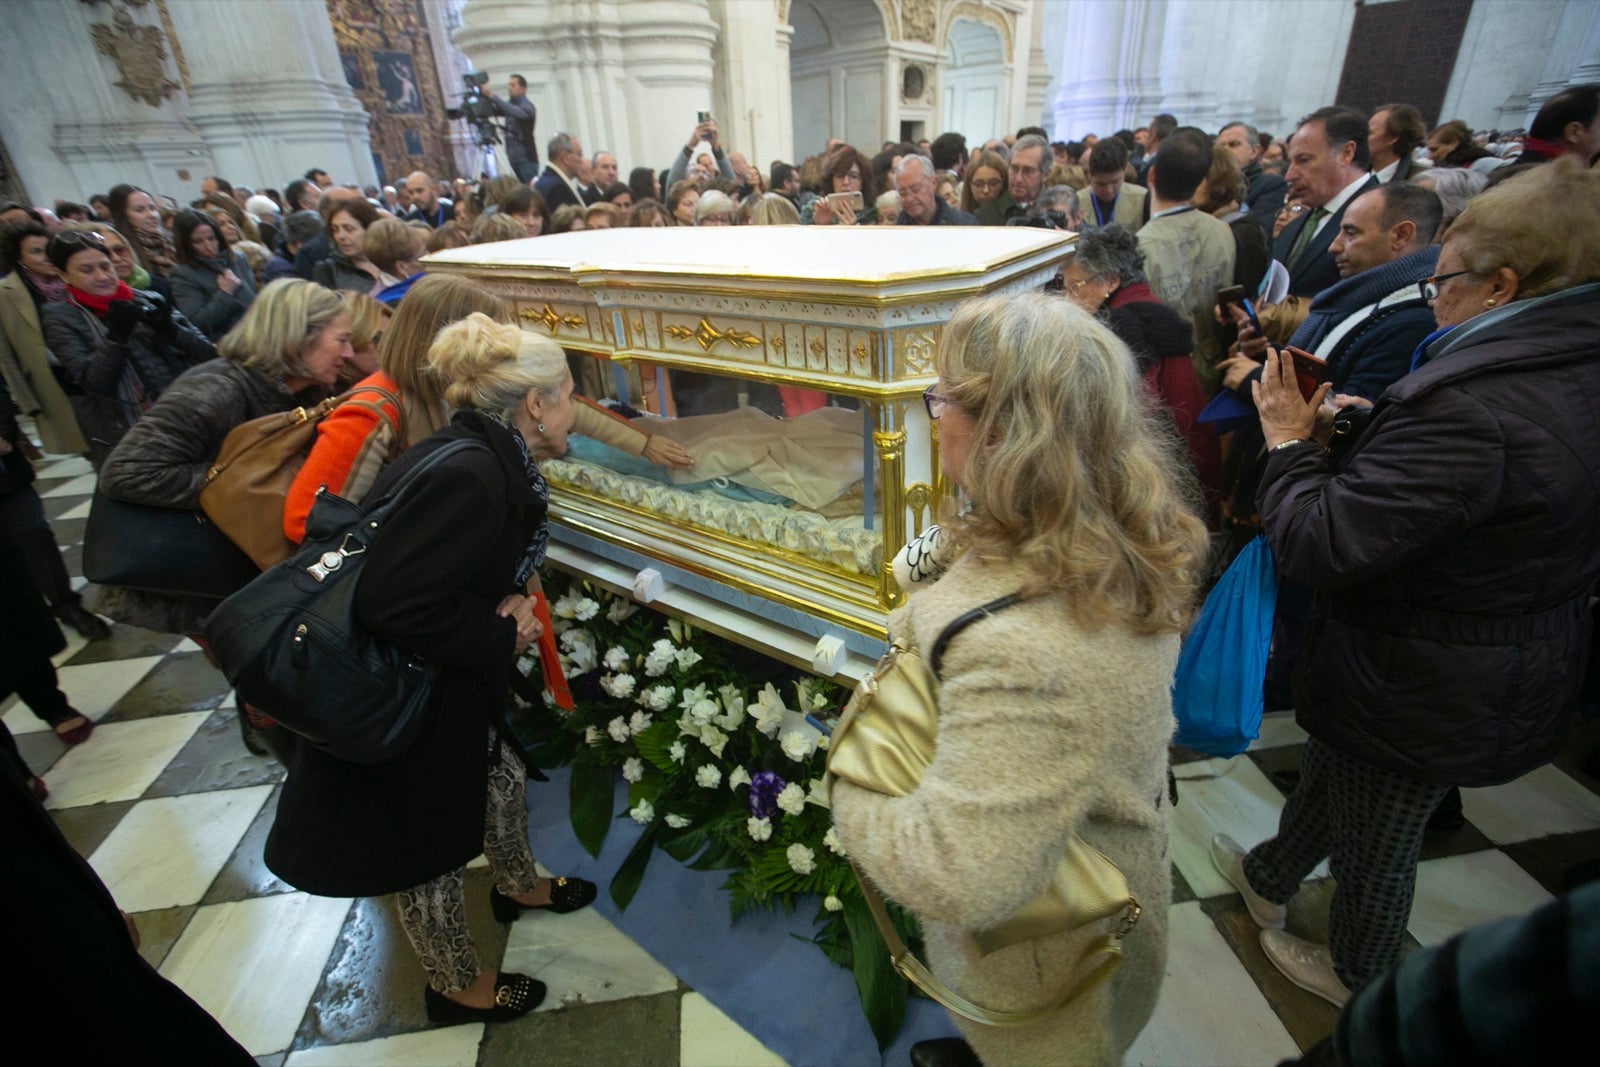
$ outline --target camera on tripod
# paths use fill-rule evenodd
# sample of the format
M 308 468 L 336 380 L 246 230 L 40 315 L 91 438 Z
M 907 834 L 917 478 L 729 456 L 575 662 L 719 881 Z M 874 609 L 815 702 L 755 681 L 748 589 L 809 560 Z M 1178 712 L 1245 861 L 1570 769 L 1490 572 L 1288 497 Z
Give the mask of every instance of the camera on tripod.
M 445 109 L 449 118 L 467 121 L 473 126 L 476 142 L 479 146 L 498 144 L 501 140 L 498 126 L 493 122 L 496 112 L 481 90 L 489 81 L 489 73 L 481 71 L 470 71 L 463 75 L 465 91 L 459 106 Z

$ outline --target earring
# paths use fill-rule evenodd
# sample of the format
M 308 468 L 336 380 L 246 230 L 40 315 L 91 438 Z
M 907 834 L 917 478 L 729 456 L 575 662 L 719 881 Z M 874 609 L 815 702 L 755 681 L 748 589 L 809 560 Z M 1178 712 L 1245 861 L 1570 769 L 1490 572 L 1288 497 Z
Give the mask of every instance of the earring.
M 1491 298 L 1490 299 L 1486 299 L 1485 304 L 1488 307 L 1495 307 L 1497 302 Z
M 547 431 L 544 423 L 541 420 L 537 425 L 536 429 L 538 433 L 543 434 Z

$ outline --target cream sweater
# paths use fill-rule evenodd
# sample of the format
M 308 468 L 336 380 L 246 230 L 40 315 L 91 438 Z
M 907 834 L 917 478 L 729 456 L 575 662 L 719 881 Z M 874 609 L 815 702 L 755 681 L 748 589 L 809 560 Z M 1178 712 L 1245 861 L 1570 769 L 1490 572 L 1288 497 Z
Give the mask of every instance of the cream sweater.
M 996 1028 L 955 1020 L 986 1064 L 1114 1064 L 1151 1016 L 1163 973 L 1170 888 L 1165 750 L 1173 730 L 1169 692 L 1179 644 L 1178 635 L 1140 636 L 1115 626 L 1088 633 L 1073 623 L 1060 594 L 1030 599 L 971 625 L 947 646 L 941 666 L 939 739 L 935 756 L 917 792 L 895 799 L 837 782 L 832 811 L 844 847 L 883 892 L 921 917 L 933 973 L 957 992 L 985 1006 L 1019 1011 L 1048 1001 L 1067 979 L 1077 946 L 1072 934 L 1031 941 L 979 958 L 965 932 L 995 926 L 1047 886 L 1073 831 L 1116 861 L 1144 909 L 1140 923 L 1124 942 L 1126 961 L 1110 984 L 1062 1012 L 1024 1028 Z M 1019 589 L 1028 574 L 1016 565 L 987 563 L 966 554 L 938 582 L 919 590 L 891 617 L 891 629 L 926 651 L 949 622 L 967 610 Z

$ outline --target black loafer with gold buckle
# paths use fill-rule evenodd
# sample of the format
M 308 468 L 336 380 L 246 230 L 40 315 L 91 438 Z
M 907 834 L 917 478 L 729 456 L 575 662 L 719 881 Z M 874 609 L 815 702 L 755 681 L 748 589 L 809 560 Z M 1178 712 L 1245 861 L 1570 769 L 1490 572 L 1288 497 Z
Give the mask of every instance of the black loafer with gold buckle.
M 546 984 L 525 975 L 501 972 L 495 983 L 495 1005 L 490 1008 L 473 1008 L 452 1000 L 429 987 L 425 987 L 425 1004 L 429 1022 L 448 1025 L 477 1022 L 502 1022 L 517 1018 L 535 1009 L 543 1000 L 546 994 Z
M 494 917 L 498 922 L 507 923 L 514 922 L 521 911 L 532 910 L 548 910 L 558 914 L 566 914 L 590 905 L 596 899 L 598 891 L 595 884 L 584 879 L 564 877 L 551 878 L 551 891 L 549 903 L 540 905 L 524 905 L 491 886 L 490 893 L 490 903 Z

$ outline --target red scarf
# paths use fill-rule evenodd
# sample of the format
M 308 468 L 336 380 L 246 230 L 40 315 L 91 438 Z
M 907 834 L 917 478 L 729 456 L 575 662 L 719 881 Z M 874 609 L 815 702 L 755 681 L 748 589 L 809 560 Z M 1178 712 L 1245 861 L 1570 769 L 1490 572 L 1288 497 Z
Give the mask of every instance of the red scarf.
M 135 293 L 126 283 L 119 280 L 117 290 L 108 296 L 98 296 L 84 291 L 69 284 L 67 290 L 72 300 L 76 303 L 103 318 L 108 312 L 109 304 L 114 301 L 130 301 L 135 299 Z
M 1544 160 L 1552 160 L 1568 153 L 1569 149 L 1565 143 L 1549 141 L 1529 136 L 1524 139 L 1523 147 L 1525 152 L 1532 154 Z

